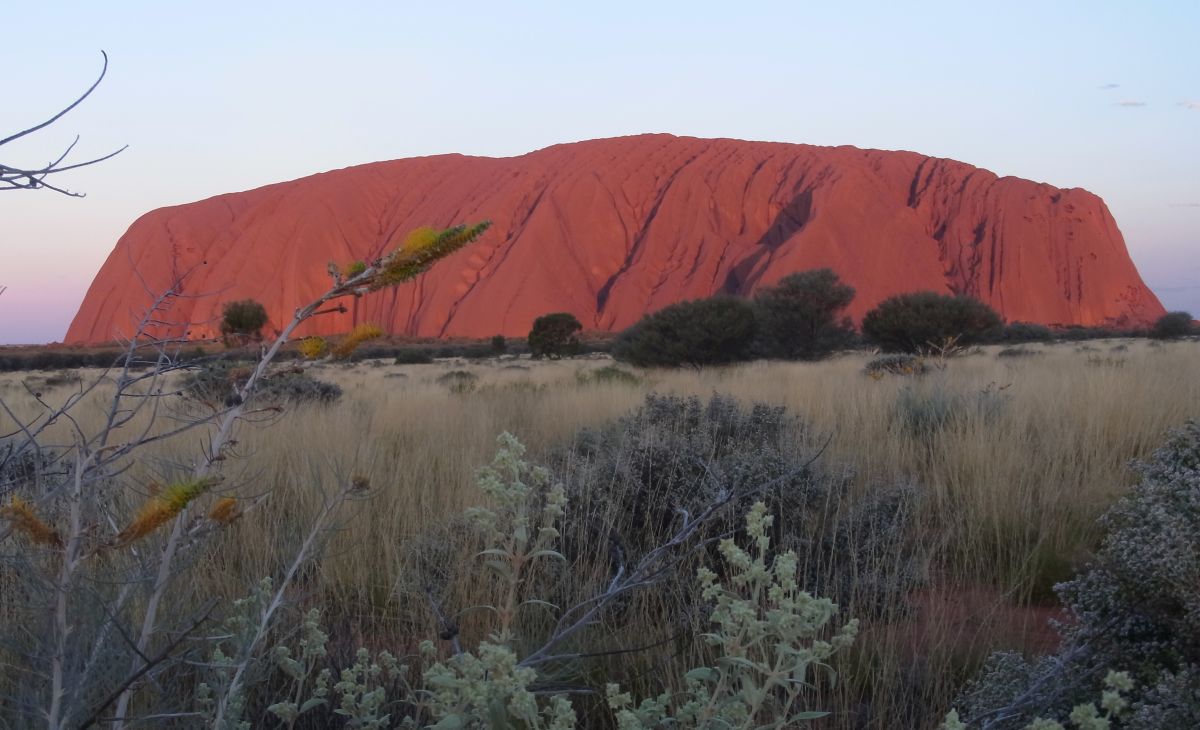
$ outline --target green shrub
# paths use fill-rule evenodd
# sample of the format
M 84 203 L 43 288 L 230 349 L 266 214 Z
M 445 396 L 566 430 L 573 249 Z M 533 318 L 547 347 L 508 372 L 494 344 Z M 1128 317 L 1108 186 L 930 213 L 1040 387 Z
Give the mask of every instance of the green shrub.
M 1108 670 L 1127 671 L 1137 683 L 1130 697 L 1132 714 L 1120 727 L 1141 730 L 1184 730 L 1200 723 L 1200 603 L 1197 599 L 1197 581 L 1200 574 L 1200 422 L 1192 422 L 1177 432 L 1148 460 L 1137 466 L 1140 482 L 1100 518 L 1107 533 L 1093 561 L 1071 580 L 1056 587 L 1071 618 L 1058 625 L 1063 643 L 1055 654 L 1028 660 L 1012 652 L 993 654 L 976 680 L 964 691 L 957 705 L 969 722 L 992 721 L 987 727 L 1016 728 L 1037 715 L 1063 721 L 1076 705 L 1087 702 L 1102 690 L 1102 679 Z
M 991 308 L 979 301 L 965 296 L 949 296 L 927 291 L 894 296 L 882 302 L 865 316 L 862 325 L 863 334 L 886 352 L 919 352 L 927 348 L 937 347 L 953 339 L 960 345 L 974 344 L 982 341 L 999 329 L 1002 320 Z
M 490 346 L 494 355 L 502 355 L 506 353 L 508 349 L 507 343 L 505 337 L 502 335 L 494 335 L 490 341 Z
M 582 330 L 582 325 L 573 314 L 561 312 L 544 315 L 536 319 L 528 337 L 528 345 L 534 358 L 550 358 L 554 359 L 577 354 L 581 348 L 577 333 Z
M 227 303 L 223 306 L 220 330 L 226 344 L 236 344 L 248 341 L 256 341 L 261 339 L 261 331 L 268 321 L 268 316 L 263 305 L 252 299 L 246 299 Z
M 1055 335 L 1054 331 L 1044 325 L 1022 322 L 1013 322 L 1004 327 L 1000 339 L 1006 342 L 1020 343 L 1033 342 L 1045 342 L 1054 339 Z
M 749 359 L 756 331 L 754 311 L 746 301 L 733 297 L 720 296 L 674 304 L 647 316 L 620 334 L 613 346 L 612 355 L 616 360 L 643 367 L 697 367 L 728 364 Z
M 1087 327 L 1080 325 L 1069 325 L 1059 332 L 1060 338 L 1067 341 L 1080 341 L 1100 339 L 1107 339 L 1120 336 L 1129 336 L 1130 333 L 1117 331 L 1103 327 Z
M 409 364 L 428 364 L 433 362 L 433 358 L 428 350 L 423 348 L 405 348 L 398 351 L 394 359 L 394 364 L 398 365 Z
M 1150 332 L 1151 337 L 1158 339 L 1177 339 L 1189 336 L 1196 333 L 1196 329 L 1193 324 L 1193 318 L 1191 314 L 1182 310 L 1165 314 L 1156 321 Z
M 0 371 L 49 370 L 62 370 L 88 367 L 105 368 L 124 365 L 124 353 L 108 351 L 61 352 L 48 349 L 40 349 L 29 353 L 20 353 L 0 354 Z M 135 358 L 133 365 L 139 370 L 145 363 Z
M 855 289 L 843 283 L 831 269 L 819 269 L 792 274 L 784 278 L 776 285 L 759 291 L 753 301 L 757 325 L 756 352 L 764 357 L 794 360 L 813 360 L 822 358 L 852 341 L 854 335 L 852 323 L 842 314 L 854 297 Z

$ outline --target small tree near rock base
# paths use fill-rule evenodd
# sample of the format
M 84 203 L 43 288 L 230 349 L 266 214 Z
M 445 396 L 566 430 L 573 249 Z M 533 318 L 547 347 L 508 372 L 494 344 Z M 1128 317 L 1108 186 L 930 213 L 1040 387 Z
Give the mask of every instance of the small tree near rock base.
M 758 327 L 756 350 L 765 357 L 793 360 L 817 360 L 850 343 L 853 336 L 853 325 L 842 313 L 854 298 L 855 290 L 842 282 L 834 271 L 828 268 L 795 273 L 784 278 L 776 286 L 760 290 L 753 302 Z
M 914 292 L 887 298 L 863 318 L 862 333 L 885 352 L 920 352 L 929 348 L 937 348 L 952 340 L 959 345 L 977 344 L 1003 325 L 998 314 L 984 303 L 970 297 L 961 295 L 945 295 L 932 292 Z
M 1198 333 L 1197 329 L 1193 324 L 1193 318 L 1190 313 L 1183 311 L 1176 311 L 1165 314 L 1156 321 L 1150 333 L 1151 337 L 1158 339 L 1177 339 Z
M 535 359 L 544 357 L 554 359 L 577 354 L 581 348 L 577 334 L 582 329 L 582 325 L 574 315 L 566 312 L 560 312 L 544 315 L 536 319 L 528 337 L 528 342 L 532 355 Z
M 220 329 L 225 344 L 230 346 L 247 342 L 261 340 L 261 331 L 268 321 L 268 316 L 263 305 L 252 299 L 247 299 L 225 303 L 223 308 Z

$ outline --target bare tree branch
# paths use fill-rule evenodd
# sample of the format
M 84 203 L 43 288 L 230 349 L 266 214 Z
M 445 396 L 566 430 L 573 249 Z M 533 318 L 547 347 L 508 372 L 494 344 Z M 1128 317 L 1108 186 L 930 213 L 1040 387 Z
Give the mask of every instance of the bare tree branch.
M 106 155 L 77 163 L 63 164 L 80 139 L 77 135 L 69 146 L 55 159 L 42 167 L 30 168 L 14 166 L 0 163 L 0 190 L 26 190 L 44 188 L 72 197 L 84 197 L 84 193 L 77 193 L 44 181 L 50 175 L 92 165 L 109 159 L 127 149 L 127 145 Z M 98 77 L 88 89 L 70 104 L 43 122 L 0 139 L 0 147 L 21 138 L 50 126 L 90 96 L 106 75 L 108 63 L 107 54 L 102 50 L 103 64 L 102 69 Z M 0 286 L 0 293 L 4 292 L 4 287 Z

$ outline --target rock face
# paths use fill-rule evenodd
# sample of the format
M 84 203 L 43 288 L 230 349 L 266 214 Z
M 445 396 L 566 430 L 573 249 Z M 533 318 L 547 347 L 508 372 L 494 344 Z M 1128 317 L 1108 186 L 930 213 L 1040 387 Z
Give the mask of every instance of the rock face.
M 146 213 L 129 228 L 97 275 L 67 334 L 67 342 L 98 342 L 129 334 L 150 300 L 138 276 L 153 290 L 165 288 L 175 272 L 188 272 L 187 293 L 212 295 L 176 300 L 164 319 L 193 322 L 192 337 L 212 336 L 223 301 L 250 297 L 264 303 L 275 328 L 328 287 L 327 262 L 374 258 L 418 227 L 491 219 L 495 225 L 480 240 L 439 263 L 414 282 L 352 302 L 348 313 L 319 316 L 300 333 L 344 333 L 357 322 L 375 323 L 394 334 L 445 336 L 525 335 L 536 316 L 553 311 L 572 311 L 589 330 L 617 330 L 670 303 L 720 292 L 747 295 L 797 270 L 830 266 L 858 291 L 850 312 L 855 320 L 888 295 L 917 290 L 970 294 L 991 305 L 1010 321 L 1115 326 L 1145 324 L 1165 311 L 1134 268 L 1116 224 L 1101 198 L 1081 189 L 1061 189 L 911 152 L 647 135 L 558 145 L 511 159 L 448 155 L 368 164 Z

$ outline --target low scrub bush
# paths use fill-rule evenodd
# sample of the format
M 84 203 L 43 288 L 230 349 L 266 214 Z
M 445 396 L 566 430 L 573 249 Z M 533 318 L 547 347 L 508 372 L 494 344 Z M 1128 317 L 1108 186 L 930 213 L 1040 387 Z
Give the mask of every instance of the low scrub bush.
M 1093 367 L 1116 368 L 1122 368 L 1127 364 L 1127 360 L 1119 357 L 1092 355 L 1085 360 L 1086 364 Z
M 1016 358 L 1023 358 L 1041 355 L 1041 351 L 1023 347 L 1008 347 L 1000 350 L 996 353 L 996 357 L 1001 359 Z
M 1193 323 L 1193 317 L 1189 312 L 1180 311 L 1167 313 L 1158 319 L 1150 330 L 1150 336 L 1156 339 L 1178 339 L 1198 333 Z
M 1048 327 L 1039 324 L 1023 322 L 1014 322 L 1005 326 L 1000 334 L 999 340 L 1011 343 L 1045 342 L 1055 339 L 1055 332 Z
M 398 365 L 409 364 L 428 364 L 433 362 L 433 358 L 428 350 L 423 348 L 407 348 L 399 351 L 394 358 L 394 364 Z
M 0 348 L 0 371 L 9 372 L 32 370 L 62 370 L 82 368 L 108 368 L 119 362 L 123 365 L 124 353 L 109 350 L 72 352 L 42 349 L 29 352 L 5 354 Z M 144 368 L 145 364 L 133 363 Z
M 919 441 L 928 443 L 944 430 L 961 426 L 971 420 L 978 420 L 987 423 L 999 416 L 1006 402 L 1005 386 L 990 385 L 982 389 L 965 393 L 955 392 L 942 383 L 935 383 L 926 387 L 908 386 L 899 391 L 891 412 L 891 422 Z
M 439 376 L 436 382 L 447 387 L 451 392 L 459 394 L 472 392 L 476 388 L 479 379 L 477 375 L 469 371 L 461 370 L 453 370 Z
M 306 370 L 296 367 L 276 368 L 257 383 L 250 397 L 251 402 L 263 406 L 271 404 L 295 403 L 332 403 L 342 397 L 342 389 L 337 384 L 319 380 L 310 376 Z M 185 380 L 184 391 L 193 398 L 213 405 L 228 404 L 236 397 L 236 390 L 244 384 L 253 370 L 253 364 L 240 364 L 228 361 L 215 361 L 207 364 L 189 374 Z
M 963 692 L 957 705 L 967 722 L 996 729 L 1019 728 L 1036 716 L 1065 723 L 1075 707 L 1104 691 L 1104 676 L 1111 671 L 1127 672 L 1134 682 L 1127 695 L 1131 712 L 1118 726 L 1132 730 L 1183 730 L 1200 726 L 1200 603 L 1196 587 L 1200 569 L 1200 422 L 1193 422 L 1176 432 L 1151 458 L 1136 467 L 1140 480 L 1129 495 L 1118 501 L 1100 520 L 1107 533 L 1093 561 L 1072 579 L 1056 587 L 1071 618 L 1058 625 L 1063 644 L 1055 654 L 1029 659 L 1012 652 L 994 654 L 974 682 Z
M 609 384 L 635 386 L 641 383 L 642 379 L 632 372 L 613 365 L 608 365 L 597 369 L 578 373 L 576 378 L 581 384 L 600 385 Z
M 709 400 L 650 394 L 637 411 L 601 428 L 586 430 L 552 460 L 576 508 L 568 519 L 568 552 L 577 544 L 602 544 L 616 540 L 623 552 L 636 556 L 661 541 L 680 513 L 697 514 L 726 494 L 745 507 L 761 499 L 776 518 L 773 541 L 804 556 L 800 568 L 805 586 L 839 602 L 853 602 L 856 612 L 863 613 L 899 605 L 917 580 L 909 530 L 915 495 L 907 485 L 878 487 L 862 498 L 851 496 L 849 475 L 823 469 L 813 447 L 802 446 L 817 439 L 783 407 L 760 404 L 744 407 L 732 398 L 715 395 Z M 662 594 L 682 602 L 667 610 L 669 621 L 680 621 L 692 614 L 687 590 L 667 590 Z M 712 521 L 711 536 L 736 528 L 732 516 Z
M 873 359 L 866 364 L 863 372 L 872 377 L 878 379 L 886 375 L 913 376 L 925 375 L 930 369 L 924 358 L 914 355 L 902 354 L 884 355 Z

